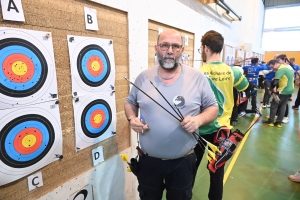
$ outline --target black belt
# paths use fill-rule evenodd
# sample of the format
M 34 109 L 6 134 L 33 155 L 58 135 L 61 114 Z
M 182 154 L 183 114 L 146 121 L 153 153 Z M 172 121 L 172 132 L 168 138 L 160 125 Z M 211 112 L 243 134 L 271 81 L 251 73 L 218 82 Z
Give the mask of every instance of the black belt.
M 162 160 L 174 160 L 182 158 L 187 156 L 193 153 L 194 153 L 194 149 L 191 149 L 188 153 L 183 156 L 179 158 L 171 159 L 160 158 L 154 157 L 146 153 L 145 155 L 144 153 L 144 155 L 154 158 Z

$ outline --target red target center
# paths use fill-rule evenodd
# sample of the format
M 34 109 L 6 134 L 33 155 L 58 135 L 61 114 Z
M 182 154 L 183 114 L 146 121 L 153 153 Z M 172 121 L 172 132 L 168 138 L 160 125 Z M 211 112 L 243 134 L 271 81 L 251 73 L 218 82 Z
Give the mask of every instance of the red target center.
M 26 56 L 27 55 L 21 54 L 14 54 L 10 55 L 4 60 L 2 68 L 3 72 L 6 76 L 7 78 L 13 82 L 20 83 L 24 83 L 28 81 L 33 77 L 34 73 L 34 65 L 31 59 Z
M 102 110 L 98 109 L 96 110 L 91 114 L 90 119 L 90 123 L 93 128 L 97 128 L 101 127 L 104 123 L 106 119 L 105 112 Z
M 14 147 L 18 153 L 19 152 L 21 154 L 30 154 L 34 152 L 41 146 L 42 140 L 42 134 L 39 129 L 33 128 L 26 128 L 16 135 L 16 137 L 14 140 Z M 30 141 L 30 137 L 35 137 L 32 139 L 36 140 L 33 142 Z M 24 143 L 27 143 L 27 145 L 24 145 Z M 32 147 L 31 144 L 31 142 L 32 143 Z M 24 141 L 25 140 L 27 141 Z
M 93 76 L 98 76 L 102 74 L 104 69 L 104 65 L 102 59 L 100 57 L 96 56 L 91 56 L 88 60 L 87 65 L 89 73 Z

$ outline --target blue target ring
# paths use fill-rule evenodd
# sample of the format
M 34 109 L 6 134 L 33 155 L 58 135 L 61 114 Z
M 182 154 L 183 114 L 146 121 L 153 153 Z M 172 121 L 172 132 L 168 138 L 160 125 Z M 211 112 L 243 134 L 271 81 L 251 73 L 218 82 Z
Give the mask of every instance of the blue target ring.
M 107 126 L 109 122 L 109 118 L 105 118 L 105 120 L 102 126 L 98 128 L 94 128 L 90 123 L 90 115 L 95 111 L 99 109 L 104 111 L 105 115 L 105 116 L 109 116 L 109 112 L 110 112 L 106 106 L 102 104 L 96 104 L 94 105 L 88 109 L 85 117 L 85 121 L 86 127 L 89 132 L 93 134 L 97 134 L 102 131 L 103 131 L 106 126 Z
M 54 129 L 50 121 L 44 117 L 40 115 L 32 114 L 24 115 L 16 118 L 7 123 L 0 132 L 0 160 L 8 166 L 15 168 L 23 168 L 31 166 L 35 164 L 45 157 L 50 150 L 54 143 L 55 139 L 55 134 Z M 14 142 L 17 138 L 16 139 L 17 134 L 27 128 L 33 128 L 37 129 L 41 132 L 42 136 L 42 140 L 41 144 L 38 149 L 31 153 L 25 155 L 17 151 L 14 146 Z
M 89 86 L 94 87 L 98 87 L 102 85 L 105 82 L 109 76 L 111 71 L 111 67 L 109 58 L 105 51 L 102 47 L 92 44 L 94 45 L 89 45 L 85 47 L 79 52 L 77 60 L 77 69 L 80 77 L 83 82 Z M 91 66 L 88 66 L 88 62 L 91 57 L 97 57 L 103 64 L 103 69 L 101 73 L 96 75 L 95 74 L 91 74 L 88 69 Z
M 6 151 L 9 157 L 15 161 L 24 162 L 32 160 L 38 157 L 45 150 L 49 143 L 49 133 L 47 128 L 45 125 L 38 121 L 26 121 L 17 125 L 11 129 L 8 133 L 4 143 Z M 34 152 L 30 154 L 20 154 L 14 147 L 13 143 L 19 132 L 26 128 L 27 127 L 34 127 L 41 131 L 43 134 L 43 140 L 39 148 Z
M 106 58 L 103 53 L 97 50 L 91 50 L 87 52 L 86 52 L 84 56 L 83 57 L 82 62 L 81 64 L 83 73 L 87 79 L 91 81 L 92 82 L 96 83 L 102 81 L 105 77 L 106 74 L 108 74 L 108 63 L 106 62 Z M 102 61 L 104 65 L 103 72 L 98 76 L 93 76 L 93 75 L 89 73 L 88 68 L 88 58 L 92 56 L 98 56 Z
M 25 40 L 18 38 L 7 38 L 0 41 L 0 92 L 7 96 L 14 97 L 26 97 L 32 95 L 38 91 L 42 88 L 47 78 L 48 72 L 48 66 L 45 58 L 40 50 L 36 46 L 29 42 Z M 34 70 L 29 73 L 33 73 L 31 78 L 29 80 L 17 81 L 13 81 L 17 78 L 11 78 L 12 74 L 10 74 L 2 70 L 5 69 L 11 68 L 11 64 L 4 66 L 6 58 L 10 56 L 17 55 L 17 54 L 29 59 L 32 64 Z M 18 78 L 18 75 L 14 74 L 13 76 Z M 23 62 L 22 58 L 19 62 Z
M 108 103 L 105 101 L 101 99 L 97 99 L 88 104 L 84 109 L 81 116 L 81 126 L 84 133 L 87 137 L 94 138 L 98 137 L 105 133 L 105 132 L 109 127 L 111 123 L 112 119 L 112 114 L 111 109 Z M 105 116 L 105 120 L 101 125 L 101 126 L 97 128 L 93 127 L 93 126 L 90 121 L 91 114 L 97 110 L 102 110 Z
M 0 50 L 0 63 L 4 63 L 4 61 L 9 55 L 16 54 L 22 54 L 30 58 L 34 64 L 35 68 L 35 73 L 34 73 L 32 78 L 23 83 L 19 83 L 10 81 L 5 74 L 3 70 L 0 70 L 0 76 L 1 82 L 3 86 L 11 90 L 24 91 L 30 89 L 35 86 L 35 85 L 39 80 L 40 77 L 42 73 L 42 68 L 41 63 L 36 55 L 29 49 L 22 46 L 13 45 L 4 48 Z

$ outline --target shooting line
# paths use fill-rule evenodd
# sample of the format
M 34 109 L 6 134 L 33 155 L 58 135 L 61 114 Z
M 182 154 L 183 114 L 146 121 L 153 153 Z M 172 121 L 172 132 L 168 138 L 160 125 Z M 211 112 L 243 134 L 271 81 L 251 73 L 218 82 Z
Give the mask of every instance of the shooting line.
M 255 116 L 252 121 L 250 125 L 251 129 L 245 133 L 245 136 L 241 142 L 238 148 L 233 156 L 231 161 L 226 171 L 225 172 L 223 182 L 223 184 L 224 186 L 230 173 L 240 153 L 252 129 L 254 124 L 255 124 L 258 119 L 257 118 L 259 117 Z M 260 111 L 262 110 L 262 106 L 261 105 L 259 109 Z

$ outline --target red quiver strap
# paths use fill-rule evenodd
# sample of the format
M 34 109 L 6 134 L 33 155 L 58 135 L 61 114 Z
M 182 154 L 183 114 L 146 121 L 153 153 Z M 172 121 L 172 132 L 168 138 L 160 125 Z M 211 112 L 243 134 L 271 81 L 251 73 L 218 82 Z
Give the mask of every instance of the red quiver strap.
M 215 173 L 216 170 L 221 167 L 231 158 L 234 153 L 237 146 L 243 138 L 245 136 L 238 129 L 232 133 L 230 131 L 227 127 L 221 127 L 217 133 L 215 139 L 220 142 L 219 143 L 219 149 L 221 152 L 221 154 L 216 154 L 216 160 L 212 160 L 208 165 L 208 169 L 212 172 Z M 224 136 L 226 136 L 227 135 L 226 139 Z M 228 133 L 229 130 L 229 135 Z
M 248 99 L 249 98 L 245 95 L 244 97 L 242 92 L 238 92 L 238 97 L 236 102 L 236 106 L 238 106 L 243 103 L 247 101 Z

